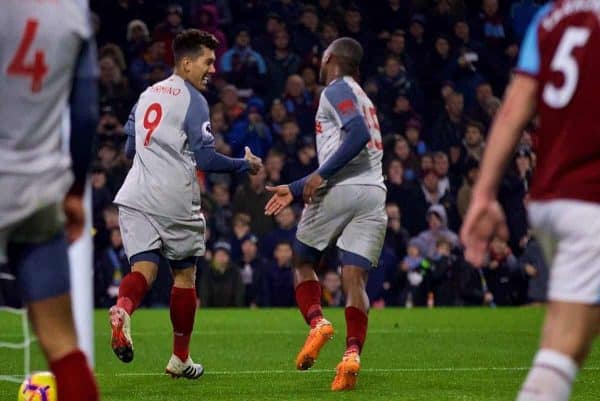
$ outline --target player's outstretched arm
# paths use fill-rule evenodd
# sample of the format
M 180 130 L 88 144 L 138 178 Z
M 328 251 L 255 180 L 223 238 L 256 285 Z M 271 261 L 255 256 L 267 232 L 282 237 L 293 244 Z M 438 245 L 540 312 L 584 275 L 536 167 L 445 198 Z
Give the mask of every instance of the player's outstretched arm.
M 507 236 L 507 231 L 504 214 L 496 198 L 499 183 L 507 165 L 511 158 L 520 138 L 523 129 L 533 116 L 536 105 L 537 81 L 529 76 L 517 75 L 507 89 L 504 101 L 493 123 L 481 166 L 480 174 L 473 191 L 473 196 L 461 230 L 461 239 L 465 247 L 465 256 L 468 261 L 476 266 L 481 266 L 484 262 L 489 242 L 494 235 Z

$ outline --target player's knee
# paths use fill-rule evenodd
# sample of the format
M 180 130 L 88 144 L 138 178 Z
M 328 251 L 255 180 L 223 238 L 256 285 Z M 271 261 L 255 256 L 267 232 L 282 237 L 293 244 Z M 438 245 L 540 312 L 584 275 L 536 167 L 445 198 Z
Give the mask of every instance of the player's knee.
M 158 267 L 154 264 L 150 262 L 136 262 L 132 267 L 132 272 L 137 272 L 143 275 L 146 280 L 148 287 L 152 286 L 152 285 L 156 279 L 157 275 Z
M 184 288 L 194 288 L 196 280 L 196 266 L 183 269 L 173 269 L 173 273 L 174 285 L 175 287 Z

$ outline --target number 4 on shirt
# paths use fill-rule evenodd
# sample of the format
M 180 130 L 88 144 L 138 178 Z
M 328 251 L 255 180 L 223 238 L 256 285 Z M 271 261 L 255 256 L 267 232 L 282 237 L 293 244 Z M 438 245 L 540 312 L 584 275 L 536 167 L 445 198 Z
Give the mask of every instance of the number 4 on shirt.
M 45 62 L 45 55 L 43 50 L 36 49 L 33 54 L 33 58 L 28 61 L 26 60 L 36 34 L 39 23 L 37 19 L 28 19 L 25 28 L 23 36 L 15 53 L 6 71 L 7 75 L 22 76 L 32 79 L 31 88 L 31 92 L 36 93 L 42 89 L 42 83 L 44 78 L 48 72 L 48 67 Z

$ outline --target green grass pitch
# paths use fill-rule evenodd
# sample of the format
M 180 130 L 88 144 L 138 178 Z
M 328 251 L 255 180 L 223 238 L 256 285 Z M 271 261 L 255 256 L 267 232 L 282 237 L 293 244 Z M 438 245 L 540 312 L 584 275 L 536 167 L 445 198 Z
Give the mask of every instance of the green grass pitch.
M 328 389 L 334 375 L 334 369 L 344 350 L 345 327 L 342 309 L 329 309 L 324 313 L 334 324 L 337 336 L 323 350 L 313 369 L 307 372 L 294 371 L 294 359 L 307 334 L 307 329 L 296 309 L 231 310 L 201 309 L 197 314 L 192 346 L 192 357 L 204 364 L 207 373 L 197 381 L 175 380 L 162 374 L 170 355 L 171 334 L 168 310 L 141 310 L 135 313 L 132 322 L 136 359 L 130 364 L 124 364 L 116 359 L 109 346 L 109 333 L 106 310 L 95 311 L 96 368 L 103 401 L 222 400 L 409 400 L 438 401 L 513 400 L 536 350 L 543 309 L 533 308 L 514 309 L 391 309 L 370 311 L 368 339 L 362 357 L 362 369 L 356 390 L 348 393 L 333 393 Z M 597 343 L 587 365 L 576 380 L 573 401 L 597 401 L 600 390 L 600 347 Z M 22 370 L 22 351 L 0 349 L 0 374 L 16 374 Z M 20 341 L 20 328 L 17 318 L 0 314 L 0 341 Z M 17 384 L 0 382 L 0 401 L 16 400 Z M 38 349 L 34 345 L 32 364 L 38 370 L 46 368 Z

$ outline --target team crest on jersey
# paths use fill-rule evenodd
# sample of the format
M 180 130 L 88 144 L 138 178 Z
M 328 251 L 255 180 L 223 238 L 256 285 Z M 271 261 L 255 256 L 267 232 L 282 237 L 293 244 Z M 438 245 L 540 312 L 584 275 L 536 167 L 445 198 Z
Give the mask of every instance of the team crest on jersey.
M 202 130 L 203 134 L 213 135 L 212 134 L 211 126 L 209 120 L 202 125 Z

